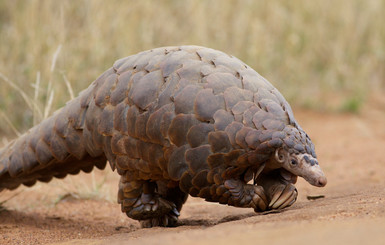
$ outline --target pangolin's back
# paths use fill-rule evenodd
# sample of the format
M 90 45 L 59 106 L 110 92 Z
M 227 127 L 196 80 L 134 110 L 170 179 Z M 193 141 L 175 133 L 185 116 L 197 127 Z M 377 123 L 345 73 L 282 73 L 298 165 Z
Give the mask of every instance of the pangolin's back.
M 192 149 L 200 149 L 190 154 L 197 156 L 206 152 L 229 152 L 236 149 L 257 148 L 264 143 L 274 146 L 273 132 L 286 130 L 286 133 L 280 140 L 290 136 L 290 125 L 297 126 L 289 105 L 278 91 L 267 81 L 252 69 L 236 58 L 215 50 L 194 46 L 160 48 L 143 52 L 117 61 L 74 100 L 70 101 L 66 106 L 0 150 L 0 188 L 14 189 L 20 184 L 33 185 L 37 180 L 48 181 L 53 177 L 64 177 L 68 173 L 75 174 L 82 170 L 87 172 L 92 170 L 93 166 L 104 168 L 107 159 L 113 168 L 128 170 L 144 179 L 153 178 L 177 179 L 191 166 L 185 162 L 178 163 L 180 156 L 186 157 Z M 259 141 L 245 142 L 245 136 L 251 130 L 260 132 L 269 131 L 264 137 L 258 134 Z M 301 150 L 313 154 L 314 150 L 306 147 L 306 135 L 305 142 L 291 138 L 291 145 L 305 146 Z M 236 138 L 236 133 L 244 127 L 243 138 Z M 207 135 L 212 132 L 210 140 Z

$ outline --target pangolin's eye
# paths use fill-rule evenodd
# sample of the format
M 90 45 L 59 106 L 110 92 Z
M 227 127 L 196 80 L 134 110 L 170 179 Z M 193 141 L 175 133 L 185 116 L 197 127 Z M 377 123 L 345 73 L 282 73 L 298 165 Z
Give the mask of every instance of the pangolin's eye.
M 295 159 L 291 159 L 291 163 L 290 161 L 291 165 L 297 165 L 298 163 Z

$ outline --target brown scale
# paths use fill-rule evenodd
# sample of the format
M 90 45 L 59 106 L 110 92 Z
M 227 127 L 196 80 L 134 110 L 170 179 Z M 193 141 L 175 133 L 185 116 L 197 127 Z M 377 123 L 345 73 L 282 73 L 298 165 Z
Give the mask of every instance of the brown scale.
M 259 169 L 268 164 L 276 149 L 284 145 L 294 152 L 307 152 L 315 157 L 314 148 L 309 138 L 296 123 L 289 105 L 278 91 L 271 84 L 252 69 L 236 58 L 215 50 L 194 46 L 160 48 L 143 52 L 119 60 L 77 97 L 60 110 L 0 150 L 0 189 L 13 189 L 21 184 L 32 186 L 37 180 L 47 182 L 54 177 L 60 178 L 83 171 L 88 172 L 95 166 L 103 170 L 107 163 L 121 175 L 118 194 L 118 202 L 129 217 L 140 220 L 144 227 L 175 225 L 181 209 L 189 194 L 211 201 L 241 207 L 250 207 L 257 211 L 268 210 L 269 196 L 261 185 L 248 184 Z M 272 177 L 261 178 L 261 183 L 278 182 Z

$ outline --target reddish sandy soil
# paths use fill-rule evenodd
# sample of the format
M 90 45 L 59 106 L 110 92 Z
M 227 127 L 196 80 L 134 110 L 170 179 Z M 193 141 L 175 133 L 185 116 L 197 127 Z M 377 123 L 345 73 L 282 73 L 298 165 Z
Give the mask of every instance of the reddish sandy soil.
M 137 222 L 126 217 L 115 200 L 117 190 L 118 176 L 109 169 L 53 181 L 48 184 L 38 184 L 31 188 L 20 188 L 14 191 L 5 191 L 0 194 L 0 199 L 3 209 L 0 213 L 0 244 L 168 244 L 172 242 L 179 244 L 240 244 L 246 242 L 253 244 L 310 244 L 385 244 L 385 159 L 383 154 L 385 150 L 385 107 L 371 107 L 364 108 L 360 115 L 321 113 L 302 111 L 296 111 L 296 118 L 315 143 L 320 164 L 328 178 L 328 185 L 323 188 L 312 187 L 301 179 L 297 184 L 299 195 L 297 202 L 291 207 L 278 212 L 255 214 L 252 210 L 229 207 L 194 198 L 190 198 L 182 210 L 179 226 L 175 228 L 161 228 L 141 229 Z M 307 198 L 321 195 L 325 197 L 313 200 Z

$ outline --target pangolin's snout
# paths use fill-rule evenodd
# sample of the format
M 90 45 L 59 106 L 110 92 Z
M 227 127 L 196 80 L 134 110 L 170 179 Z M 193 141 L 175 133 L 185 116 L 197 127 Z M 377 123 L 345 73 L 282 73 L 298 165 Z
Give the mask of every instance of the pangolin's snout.
M 324 187 L 327 183 L 327 178 L 324 176 L 323 176 L 319 178 L 316 184 L 317 187 Z

